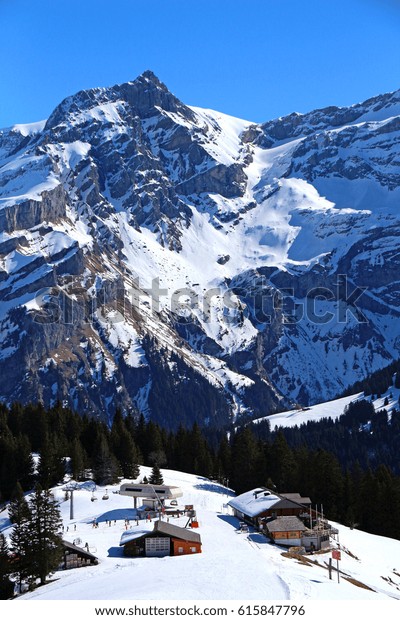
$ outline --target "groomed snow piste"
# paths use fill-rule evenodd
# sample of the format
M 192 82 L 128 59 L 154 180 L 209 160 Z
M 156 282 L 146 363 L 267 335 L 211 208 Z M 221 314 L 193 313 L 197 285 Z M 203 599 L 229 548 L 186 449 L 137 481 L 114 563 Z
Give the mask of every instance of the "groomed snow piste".
M 144 521 L 136 526 L 132 499 L 117 493 L 119 486 L 107 488 L 109 500 L 102 500 L 105 488 L 96 488 L 97 501 L 91 501 L 91 493 L 85 490 L 74 492 L 74 519 L 70 521 L 70 506 L 61 487 L 55 488 L 55 497 L 59 499 L 65 531 L 63 537 L 71 542 L 79 538 L 82 546 L 88 543 L 91 552 L 99 558 L 99 565 L 56 572 L 50 583 L 22 596 L 17 600 L 70 600 L 105 601 L 109 600 L 194 601 L 216 600 L 255 601 L 322 600 L 377 600 L 400 599 L 400 541 L 372 535 L 336 524 L 339 530 L 339 542 L 342 553 L 340 583 L 335 572 L 331 581 L 326 568 L 331 552 L 307 556 L 311 563 L 301 563 L 294 559 L 282 556 L 284 549 L 272 544 L 258 532 L 238 533 L 238 521 L 230 512 L 226 505 L 233 494 L 230 490 L 205 478 L 170 470 L 163 470 L 164 483 L 180 486 L 183 492 L 181 504 L 193 504 L 197 512 L 203 553 L 193 556 L 136 559 L 124 557 L 119 542 L 126 529 L 125 520 L 130 519 L 130 527 L 144 528 Z M 0 515 L 0 529 L 8 536 L 11 530 L 5 510 Z M 184 526 L 187 518 L 172 518 L 173 523 Z M 141 477 L 149 474 L 149 468 L 141 467 Z M 99 528 L 92 528 L 93 519 L 97 519 Z

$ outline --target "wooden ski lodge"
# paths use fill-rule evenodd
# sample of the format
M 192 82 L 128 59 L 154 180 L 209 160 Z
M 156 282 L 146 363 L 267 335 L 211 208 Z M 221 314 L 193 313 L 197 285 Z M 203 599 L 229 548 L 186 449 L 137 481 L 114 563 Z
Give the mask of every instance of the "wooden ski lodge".
M 174 556 L 201 553 L 201 538 L 199 534 L 191 530 L 174 525 L 164 521 L 159 520 L 154 523 L 154 530 L 148 530 L 132 529 L 124 532 L 121 537 L 120 546 L 123 546 L 124 555 L 131 557 L 157 557 Z
M 330 538 L 338 533 L 323 517 L 321 513 L 311 507 L 311 500 L 307 497 L 302 497 L 297 493 L 291 493 L 279 494 L 264 487 L 260 487 L 244 493 L 230 500 L 228 504 L 239 519 L 252 525 L 267 536 L 274 542 L 286 546 L 302 546 L 307 550 L 320 550 L 330 546 Z
M 92 554 L 87 550 L 67 541 L 63 540 L 62 542 L 63 548 L 63 561 L 61 567 L 63 569 L 79 568 L 84 566 L 97 565 L 98 561 L 97 557 Z
M 312 518 L 316 518 L 316 511 L 311 509 L 311 499 L 301 497 L 298 493 L 278 494 L 266 488 L 260 487 L 244 493 L 230 500 L 228 503 L 233 509 L 234 513 L 239 519 L 244 520 L 258 528 L 262 519 L 292 516 L 303 517 L 309 517 L 311 512 Z

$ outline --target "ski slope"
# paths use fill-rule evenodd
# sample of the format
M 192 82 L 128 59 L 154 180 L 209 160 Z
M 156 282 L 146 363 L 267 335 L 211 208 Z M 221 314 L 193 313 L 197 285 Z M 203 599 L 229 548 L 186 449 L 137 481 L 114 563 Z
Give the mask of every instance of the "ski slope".
M 400 598 L 400 541 L 375 536 L 338 525 L 340 546 L 342 553 L 340 584 L 335 573 L 330 581 L 326 565 L 331 552 L 309 556 L 311 563 L 302 563 L 281 554 L 286 550 L 270 543 L 267 539 L 255 531 L 237 533 L 238 521 L 229 511 L 226 505 L 233 493 L 228 489 L 205 478 L 170 470 L 163 470 L 164 483 L 180 486 L 183 492 L 182 504 L 194 504 L 199 521 L 199 532 L 202 538 L 202 553 L 194 556 L 155 558 L 125 558 L 119 543 L 125 528 L 125 519 L 130 519 L 130 526 L 135 528 L 133 499 L 117 494 L 119 486 L 107 488 L 109 500 L 102 500 L 105 488 L 96 488 L 97 501 L 91 501 L 91 493 L 85 490 L 74 492 L 74 519 L 70 520 L 70 503 L 64 499 L 64 492 L 60 486 L 54 491 L 59 501 L 64 525 L 64 538 L 72 542 L 80 537 L 82 546 L 86 543 L 99 560 L 99 565 L 54 573 L 51 583 L 18 597 L 18 601 L 113 601 L 117 600 L 198 601 L 217 600 L 254 601 L 289 600 L 321 601 L 326 599 L 380 601 Z M 11 530 L 5 510 L 0 515 L 0 529 L 8 536 Z M 173 523 L 184 526 L 188 518 L 172 518 Z M 141 467 L 141 477 L 149 474 L 149 468 Z M 99 528 L 92 528 L 93 519 L 97 519 Z

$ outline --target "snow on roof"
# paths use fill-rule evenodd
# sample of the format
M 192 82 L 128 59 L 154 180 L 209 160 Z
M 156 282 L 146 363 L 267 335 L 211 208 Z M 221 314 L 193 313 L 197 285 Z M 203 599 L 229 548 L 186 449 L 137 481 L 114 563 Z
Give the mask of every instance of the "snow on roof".
M 146 529 L 129 529 L 122 533 L 120 541 L 119 546 L 122 546 L 126 544 L 131 541 L 146 535 L 153 531 L 154 530 Z
M 281 498 L 264 488 L 257 488 L 244 493 L 233 499 L 228 502 L 229 505 L 237 510 L 250 517 L 254 517 L 263 512 L 272 508 L 276 504 L 281 501 Z
M 97 560 L 97 557 L 95 556 L 86 549 L 78 546 L 68 541 L 64 540 L 62 540 L 63 547 L 80 554 L 88 558 L 95 560 Z
M 72 541 L 78 536 L 93 549 L 100 562 L 89 569 L 59 571 L 47 585 L 22 594 L 18 599 L 34 606 L 42 601 L 47 605 L 66 600 L 77 601 L 118 601 L 134 596 L 136 600 L 168 601 L 229 599 L 234 600 L 272 600 L 302 599 L 304 603 L 326 609 L 327 603 L 335 601 L 340 608 L 350 604 L 358 605 L 357 609 L 369 609 L 373 605 L 379 607 L 381 617 L 396 618 L 395 607 L 400 601 L 400 593 L 397 589 L 400 559 L 400 541 L 367 533 L 335 523 L 340 530 L 340 543 L 353 554 L 342 552 L 341 571 L 372 589 L 361 588 L 344 579 L 330 579 L 323 561 L 329 559 L 330 552 L 321 557 L 321 563 L 311 568 L 282 556 L 280 548 L 267 542 L 260 533 L 252 535 L 260 544 L 250 544 L 246 536 L 239 536 L 227 519 L 221 517 L 221 503 L 231 491 L 200 476 L 163 469 L 162 474 L 166 483 L 179 485 L 184 493 L 185 503 L 196 505 L 201 523 L 202 554 L 189 554 L 172 563 L 172 558 L 154 558 L 133 567 L 131 557 L 123 558 L 121 554 L 110 552 L 118 543 L 124 528 L 124 518 L 131 518 L 132 531 L 146 527 L 145 522 L 133 527 L 134 511 L 133 502 L 116 492 L 120 485 L 108 486 L 109 498 L 107 502 L 91 502 L 89 492 L 77 492 L 74 497 L 75 520 L 70 521 L 70 503 L 63 501 L 64 495 L 61 485 L 53 489 L 65 524 L 70 530 L 63 535 Z M 6 510 L 0 513 L 0 528 L 5 536 L 10 537 L 12 527 Z M 151 467 L 141 466 L 141 477 L 151 475 Z M 172 521 L 182 525 L 188 520 L 185 516 Z M 114 514 L 120 511 L 115 525 L 114 517 L 106 516 L 109 510 Z M 99 528 L 92 528 L 93 518 L 98 518 Z M 99 513 L 100 504 L 107 504 L 105 513 Z M 113 519 L 110 527 L 99 520 Z M 229 570 L 229 577 L 221 584 L 221 579 Z M 102 494 L 106 487 L 98 487 L 98 493 Z M 77 530 L 72 526 L 76 522 Z
M 123 546 L 129 542 L 150 534 L 157 533 L 157 532 L 183 540 L 194 542 L 201 542 L 201 537 L 197 532 L 184 528 L 159 520 L 154 523 L 154 529 L 130 529 L 124 532 L 121 536 L 119 546 Z

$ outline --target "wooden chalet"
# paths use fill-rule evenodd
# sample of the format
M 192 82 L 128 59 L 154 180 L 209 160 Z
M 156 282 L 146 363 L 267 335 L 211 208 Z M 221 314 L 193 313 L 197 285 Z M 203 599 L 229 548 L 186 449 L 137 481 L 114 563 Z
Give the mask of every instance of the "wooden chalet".
M 154 530 L 145 530 L 131 529 L 123 533 L 119 545 L 124 547 L 124 555 L 131 557 L 153 557 L 176 556 L 188 554 L 201 553 L 201 537 L 197 532 L 168 523 L 164 521 L 159 520 L 154 523 Z
M 264 487 L 260 487 L 244 493 L 230 500 L 228 503 L 233 509 L 234 513 L 239 519 L 244 520 L 260 529 L 261 524 L 264 519 L 281 517 L 286 516 L 294 516 L 306 518 L 312 514 L 312 518 L 316 518 L 316 512 L 310 509 L 311 501 L 309 498 L 302 498 L 298 493 L 278 494 Z
M 86 549 L 77 546 L 67 541 L 63 540 L 62 542 L 63 546 L 63 559 L 60 569 L 68 569 L 84 567 L 84 566 L 97 565 L 98 563 L 98 559 Z
M 319 512 L 311 508 L 311 500 L 296 493 L 278 494 L 264 487 L 260 487 L 242 494 L 232 499 L 228 503 L 233 509 L 234 513 L 241 521 L 245 521 L 264 533 L 274 542 L 288 546 L 302 546 L 308 551 L 319 550 L 330 546 L 330 538 L 338 533 L 322 516 Z
M 307 529 L 303 522 L 296 516 L 280 516 L 265 523 L 265 532 L 267 536 L 269 536 L 272 541 L 282 545 L 293 546 L 302 546 L 302 538 Z

